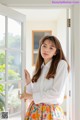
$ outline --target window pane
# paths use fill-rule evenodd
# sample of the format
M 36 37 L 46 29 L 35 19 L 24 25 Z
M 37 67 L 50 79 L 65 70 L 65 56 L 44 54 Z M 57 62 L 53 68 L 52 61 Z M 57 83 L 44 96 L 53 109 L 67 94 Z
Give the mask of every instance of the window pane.
M 0 51 L 0 80 L 5 80 L 5 51 L 1 50 Z
M 9 18 L 8 21 L 8 47 L 12 48 L 21 49 L 21 23 L 16 21 Z
M 4 84 L 0 84 L 0 111 L 5 111 L 5 88 Z
M 21 101 L 18 97 L 18 91 L 21 90 L 21 84 L 18 80 L 18 83 L 14 82 L 16 83 L 9 83 L 8 86 L 8 110 L 11 117 L 12 114 L 12 118 L 17 119 L 15 118 L 20 118 L 17 120 L 20 120 L 21 114 Z M 15 113 L 17 114 L 14 114 Z
M 0 16 L 0 47 L 4 47 L 5 45 L 5 17 L 1 15 Z
M 14 52 L 16 51 L 12 52 L 8 52 L 8 80 L 21 80 L 21 67 L 22 69 L 21 64 L 21 54 L 18 52 Z

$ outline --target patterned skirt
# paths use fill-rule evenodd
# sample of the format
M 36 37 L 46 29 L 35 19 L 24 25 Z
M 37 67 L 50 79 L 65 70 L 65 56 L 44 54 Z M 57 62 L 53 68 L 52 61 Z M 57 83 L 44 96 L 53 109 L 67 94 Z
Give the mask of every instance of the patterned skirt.
M 46 103 L 35 104 L 32 100 L 31 104 L 30 104 L 25 116 L 25 120 L 65 120 L 64 112 L 63 111 L 60 105 L 56 105 L 52 104 L 53 105 L 45 104 Z

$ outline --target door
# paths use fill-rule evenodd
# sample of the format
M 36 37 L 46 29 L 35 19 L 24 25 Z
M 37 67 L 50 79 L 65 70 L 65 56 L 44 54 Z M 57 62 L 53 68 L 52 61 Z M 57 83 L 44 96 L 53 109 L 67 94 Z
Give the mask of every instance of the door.
M 60 14 L 60 16 L 57 23 L 58 23 L 57 27 L 58 33 L 58 37 L 61 43 L 63 50 L 68 62 L 69 62 L 70 67 L 71 65 L 71 9 L 69 8 L 64 8 L 66 9 L 61 9 L 63 10 L 63 14 Z M 71 95 L 72 87 L 71 89 L 72 83 L 71 75 L 69 75 L 69 79 L 68 79 L 65 93 L 64 100 L 62 106 L 63 109 L 65 114 L 66 120 L 71 120 L 71 101 L 72 103 L 71 99 Z
M 67 103 L 66 109 L 67 111 L 67 120 L 72 120 L 72 110 L 71 112 L 72 104 L 72 94 L 71 96 L 72 90 L 72 84 L 71 71 L 71 24 L 72 26 L 71 21 L 71 10 L 69 7 L 67 10 L 67 50 L 66 48 L 67 53 L 67 57 L 70 67 L 69 80 L 67 86 L 67 99 L 68 99 L 66 103 Z
M 2 119 L 8 117 L 8 120 L 12 120 L 14 119 L 18 120 L 22 120 L 24 119 L 25 109 L 25 105 L 24 101 L 21 101 L 18 97 L 18 90 L 23 91 L 24 85 L 24 74 L 23 72 L 26 64 L 25 53 L 25 44 L 26 46 L 25 40 L 26 42 L 25 33 L 25 24 L 26 18 L 24 15 L 17 12 L 7 7 L 0 4 L 0 113 Z

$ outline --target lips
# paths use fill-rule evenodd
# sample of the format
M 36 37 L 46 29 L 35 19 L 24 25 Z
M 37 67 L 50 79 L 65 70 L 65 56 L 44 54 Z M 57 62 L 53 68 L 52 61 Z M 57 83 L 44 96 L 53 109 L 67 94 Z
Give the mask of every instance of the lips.
M 49 55 L 47 53 L 43 53 L 45 55 Z

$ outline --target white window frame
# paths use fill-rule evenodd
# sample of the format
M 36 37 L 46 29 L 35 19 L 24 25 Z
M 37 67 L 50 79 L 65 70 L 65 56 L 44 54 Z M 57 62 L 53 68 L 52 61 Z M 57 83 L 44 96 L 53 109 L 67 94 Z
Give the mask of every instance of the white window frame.
M 21 22 L 21 36 L 22 34 L 21 39 L 21 47 L 22 49 L 21 50 L 17 50 L 19 52 L 21 53 L 22 65 L 22 71 L 21 80 L 22 78 L 21 83 L 21 88 L 22 90 L 20 91 L 23 91 L 25 83 L 24 74 L 24 69 L 26 66 L 26 19 L 25 15 L 22 14 L 12 9 L 1 4 L 0 5 L 0 15 L 6 16 L 5 17 L 5 47 L 0 49 L 7 51 L 6 50 L 6 49 L 9 50 L 10 52 L 10 49 L 14 51 L 17 51 L 16 50 L 17 49 L 7 48 L 6 48 L 8 43 L 7 37 L 8 29 L 7 31 L 8 23 L 8 18 L 10 18 L 19 22 Z M 26 111 L 25 107 L 25 103 L 22 99 L 21 104 L 21 120 L 23 120 L 25 115 L 25 109 Z M 8 73 L 7 75 L 8 71 L 8 66 L 6 66 L 5 75 L 5 77 L 6 81 L 0 81 L 0 83 L 6 84 L 4 83 L 11 83 L 16 81 L 12 80 L 14 81 L 8 81 Z M 7 102 L 8 98 L 8 97 L 6 94 L 5 98 L 6 96 L 6 104 L 5 109 L 7 109 L 7 108 L 8 102 L 7 104 L 8 100 Z M 8 62 L 7 53 L 5 57 L 6 63 Z M 7 87 L 5 88 L 6 90 L 5 93 L 7 91 Z

